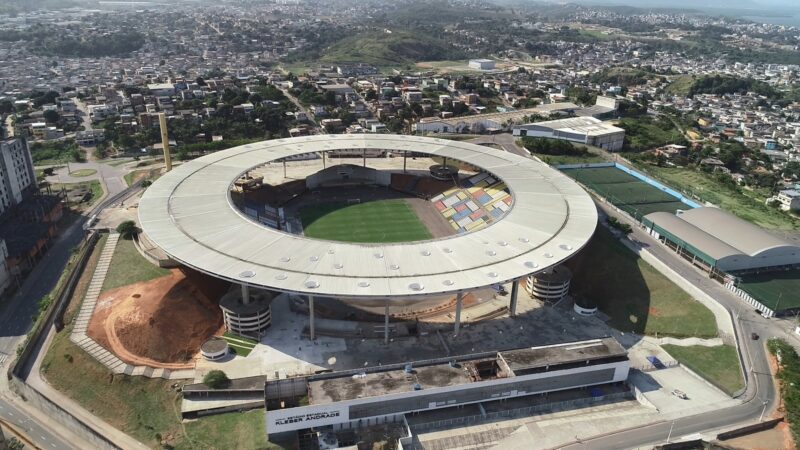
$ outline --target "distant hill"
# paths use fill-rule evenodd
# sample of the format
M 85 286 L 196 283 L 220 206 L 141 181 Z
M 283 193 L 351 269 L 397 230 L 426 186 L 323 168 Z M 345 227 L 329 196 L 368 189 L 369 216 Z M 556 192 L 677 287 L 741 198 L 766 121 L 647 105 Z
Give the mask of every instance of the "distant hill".
M 38 10 L 41 9 L 46 9 L 50 10 L 70 8 L 79 5 L 80 2 L 73 0 L 4 0 L 0 2 L 0 14 L 16 14 L 21 12 Z
M 683 75 L 675 78 L 667 87 L 666 91 L 671 94 L 691 97 L 697 94 L 709 94 L 722 95 L 726 94 L 754 92 L 760 95 L 775 99 L 781 96 L 773 87 L 763 82 L 749 78 L 744 78 L 731 76 L 713 75 L 707 75 L 696 77 L 687 75 Z
M 363 63 L 375 65 L 395 65 L 410 64 L 420 61 L 430 61 L 466 58 L 463 53 L 443 41 L 433 37 L 405 32 L 369 32 L 348 37 L 333 44 L 324 51 L 321 61 L 331 63 Z

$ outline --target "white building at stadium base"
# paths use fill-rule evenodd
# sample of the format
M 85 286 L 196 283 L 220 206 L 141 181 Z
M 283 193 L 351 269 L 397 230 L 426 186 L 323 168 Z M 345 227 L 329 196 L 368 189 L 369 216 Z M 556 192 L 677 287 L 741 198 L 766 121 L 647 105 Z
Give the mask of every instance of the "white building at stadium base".
M 593 117 L 574 117 L 570 118 L 519 125 L 514 127 L 512 131 L 514 136 L 526 137 L 540 137 L 558 139 L 590 145 L 610 151 L 617 151 L 622 149 L 624 142 L 625 130 Z
M 328 427 L 335 430 L 401 421 L 405 414 L 513 398 L 569 389 L 623 382 L 627 379 L 630 364 L 625 350 L 613 337 L 555 345 L 511 350 L 410 364 L 403 364 L 314 375 L 310 377 L 267 382 L 265 386 L 266 404 L 307 397 L 308 405 L 266 410 L 266 429 L 270 435 L 312 428 Z

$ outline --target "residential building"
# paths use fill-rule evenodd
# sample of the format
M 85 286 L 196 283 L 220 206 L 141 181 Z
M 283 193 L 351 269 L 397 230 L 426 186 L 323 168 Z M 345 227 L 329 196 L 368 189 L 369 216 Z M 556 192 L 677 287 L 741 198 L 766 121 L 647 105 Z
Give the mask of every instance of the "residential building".
M 779 208 L 784 211 L 795 211 L 800 210 L 800 191 L 793 189 L 780 190 L 777 195 L 767 199 L 767 205 L 776 202 L 779 204 Z
M 24 192 L 36 187 L 35 178 L 31 156 L 25 141 L 21 139 L 12 138 L 0 141 L 0 216 L 11 207 L 22 202 Z

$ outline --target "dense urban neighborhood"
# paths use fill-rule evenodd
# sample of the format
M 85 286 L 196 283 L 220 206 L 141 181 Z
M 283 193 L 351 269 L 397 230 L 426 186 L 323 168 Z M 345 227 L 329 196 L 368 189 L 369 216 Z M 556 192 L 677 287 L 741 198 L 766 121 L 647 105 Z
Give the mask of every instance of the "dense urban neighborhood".
M 719 9 L 560 3 L 303 0 L 137 2 L 10 0 L 0 11 L 0 369 L 0 448 L 414 448 L 646 448 L 683 441 L 687 448 L 795 448 L 800 435 L 800 295 L 800 28 L 770 19 L 794 9 L 747 14 Z

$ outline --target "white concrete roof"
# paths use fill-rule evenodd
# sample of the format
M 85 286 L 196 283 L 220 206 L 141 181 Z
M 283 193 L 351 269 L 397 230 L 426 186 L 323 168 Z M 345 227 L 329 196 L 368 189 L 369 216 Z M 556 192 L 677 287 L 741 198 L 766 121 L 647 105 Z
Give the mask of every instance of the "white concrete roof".
M 139 204 L 140 225 L 149 238 L 173 258 L 195 269 L 236 282 L 282 291 L 324 296 L 351 297 L 415 297 L 468 290 L 518 278 L 562 262 L 583 247 L 593 234 L 597 220 L 596 208 L 588 194 L 568 177 L 540 162 L 487 147 L 455 141 L 398 135 L 317 135 L 254 143 L 214 153 L 186 163 L 163 176 L 147 189 Z M 481 230 L 434 240 L 391 244 L 355 244 L 307 238 L 272 229 L 250 220 L 231 203 L 230 189 L 234 180 L 252 168 L 294 154 L 354 148 L 379 148 L 397 152 L 407 150 L 454 158 L 487 170 L 505 181 L 514 198 L 513 206 L 503 218 Z

